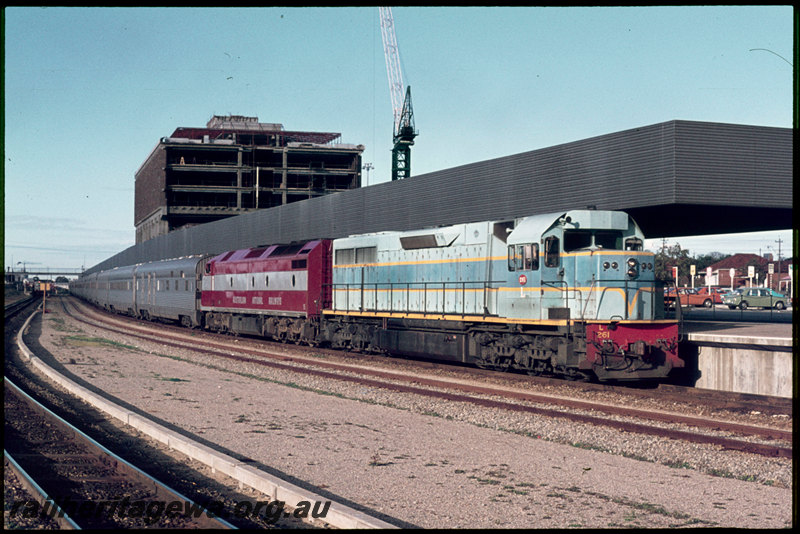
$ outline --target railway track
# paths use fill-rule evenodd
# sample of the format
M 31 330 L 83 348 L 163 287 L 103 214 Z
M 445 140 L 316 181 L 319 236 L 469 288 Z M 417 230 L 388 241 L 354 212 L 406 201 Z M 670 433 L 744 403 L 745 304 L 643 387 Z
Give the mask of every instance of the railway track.
M 161 473 L 176 477 L 182 487 L 187 486 L 200 495 L 199 506 L 188 499 L 171 499 L 162 497 L 159 501 L 139 497 L 136 502 L 163 502 L 176 508 L 168 518 L 174 520 L 166 525 L 148 520 L 151 514 L 144 518 L 145 523 L 134 527 L 150 528 L 154 525 L 163 528 L 224 528 L 225 525 L 198 526 L 181 520 L 183 512 L 193 513 L 191 519 L 202 514 L 213 519 L 221 514 L 223 519 L 230 519 L 227 528 L 357 528 L 392 528 L 392 525 L 338 503 L 329 501 L 311 491 L 284 482 L 247 465 L 244 479 L 234 477 L 233 481 L 238 483 L 238 492 L 230 487 L 232 475 L 224 465 L 230 464 L 236 471 L 252 460 L 246 458 L 240 461 L 223 453 L 211 452 L 216 463 L 211 466 L 189 452 L 201 449 L 210 450 L 205 445 L 176 436 L 169 439 L 168 447 L 159 446 L 160 437 L 170 435 L 170 429 L 149 423 L 134 425 L 139 431 L 138 438 L 112 431 L 110 436 L 105 427 L 120 427 L 101 413 L 61 392 L 53 392 L 51 383 L 32 376 L 28 370 L 14 364 L 15 358 L 6 357 L 6 369 L 30 382 L 37 394 L 56 398 L 58 403 L 64 402 L 66 411 L 82 420 L 82 427 L 87 425 L 138 459 L 137 465 L 157 465 Z M 31 361 L 36 360 L 35 366 L 41 369 L 46 365 L 22 343 L 20 338 L 20 347 Z M 131 502 L 131 498 L 123 500 L 100 500 L 118 508 Z M 9 329 L 7 316 L 6 333 L 6 351 L 10 353 L 10 330 L 19 329 L 19 324 Z M 125 407 L 105 402 L 106 407 L 117 413 L 125 412 Z M 56 381 L 76 393 L 82 388 L 73 384 L 68 387 L 62 376 Z M 67 442 L 59 437 L 48 441 L 61 446 Z M 95 477 L 100 480 L 117 478 L 112 474 Z M 15 415 L 10 415 L 7 407 L 6 419 L 23 420 Z M 140 439 L 143 435 L 155 438 L 155 442 Z M 58 373 L 48 369 L 45 374 L 55 377 Z M 15 442 L 25 443 L 15 435 L 11 439 Z M 300 505 L 306 504 L 307 508 L 298 508 L 298 496 Z M 17 461 L 7 460 L 9 467 Z M 6 509 L 10 508 L 6 492 Z M 153 446 L 164 451 L 152 451 Z M 16 478 L 26 478 L 23 473 Z
M 4 386 L 6 465 L 14 469 L 28 490 L 38 495 L 37 502 L 15 502 L 9 514 L 41 514 L 57 521 L 62 528 L 101 529 L 134 528 L 164 528 L 175 529 L 198 528 L 229 529 L 233 526 L 162 482 L 145 473 L 110 451 L 25 393 L 6 377 Z
M 637 399 L 650 399 L 657 397 L 662 404 L 692 404 L 703 407 L 709 411 L 723 411 L 738 414 L 749 414 L 755 412 L 768 416 L 791 417 L 793 412 L 793 399 L 768 396 L 708 390 L 666 383 L 621 385 L 566 381 L 562 379 L 543 376 L 530 376 L 520 373 L 498 371 L 418 359 L 398 359 L 375 355 L 314 347 L 313 353 L 334 357 L 341 360 L 354 360 L 356 365 L 364 364 L 383 366 L 397 363 L 404 368 L 400 373 L 406 373 L 409 367 L 413 372 L 458 374 L 466 380 L 486 380 L 500 382 L 511 387 L 526 387 L 533 384 L 560 389 L 568 396 L 599 393 L 616 395 Z M 308 348 L 245 337 L 233 337 L 229 335 L 195 330 L 190 337 L 195 340 L 200 336 L 212 344 L 216 343 L 227 346 L 231 339 L 236 339 L 237 345 L 269 352 L 269 347 L 280 347 L 281 352 L 292 351 L 301 357 L 309 352 Z M 138 325 L 146 332 L 153 328 L 154 323 L 117 315 L 110 315 L 97 310 L 83 312 L 92 313 L 97 319 L 111 321 L 118 319 L 124 322 L 126 328 L 130 325 Z M 173 333 L 180 338 L 186 335 L 186 328 L 158 322 L 159 329 Z M 272 351 L 270 355 L 276 358 L 281 357 Z M 287 359 L 297 359 L 293 356 Z
M 75 318 L 118 333 L 183 349 L 188 349 L 217 357 L 291 370 L 295 372 L 354 382 L 370 386 L 498 408 L 511 411 L 520 411 L 620 429 L 624 431 L 715 445 L 726 449 L 742 451 L 760 455 L 786 458 L 792 456 L 791 431 L 756 425 L 692 416 L 674 412 L 637 409 L 626 406 L 574 399 L 563 395 L 556 396 L 485 385 L 471 381 L 448 380 L 419 374 L 411 376 L 408 372 L 395 372 L 382 368 L 322 361 L 318 358 L 281 355 L 239 338 L 232 345 L 230 336 L 203 335 L 201 341 L 179 330 L 154 331 L 152 325 L 137 326 L 116 316 L 112 318 L 88 311 L 80 304 L 81 314 L 91 314 L 92 318 Z M 635 395 L 661 395 L 657 390 L 636 391 Z

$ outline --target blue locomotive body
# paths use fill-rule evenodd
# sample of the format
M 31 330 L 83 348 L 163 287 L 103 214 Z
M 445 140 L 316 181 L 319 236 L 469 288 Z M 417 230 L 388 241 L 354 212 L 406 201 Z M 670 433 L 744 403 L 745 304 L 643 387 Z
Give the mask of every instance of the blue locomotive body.
M 684 365 L 677 355 L 677 323 L 665 320 L 653 268 L 654 254 L 642 251 L 644 236 L 634 221 L 624 212 L 575 210 L 506 221 L 472 223 L 412 232 L 384 232 L 334 240 L 333 301 L 327 314 L 342 324 L 335 332 L 351 332 L 346 342 L 399 354 L 431 355 L 493 368 L 520 368 L 532 373 L 553 372 L 571 377 L 595 375 L 604 379 L 632 380 L 664 376 L 670 369 Z

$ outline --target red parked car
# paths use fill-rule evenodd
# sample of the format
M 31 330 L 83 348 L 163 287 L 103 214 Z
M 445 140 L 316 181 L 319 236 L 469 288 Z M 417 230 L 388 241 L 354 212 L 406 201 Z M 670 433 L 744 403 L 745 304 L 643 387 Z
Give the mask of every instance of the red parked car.
M 677 290 L 681 306 L 689 306 L 710 308 L 716 303 L 722 303 L 721 293 L 708 293 L 706 288 L 695 289 L 689 288 L 679 288 Z M 675 288 L 668 288 L 665 292 L 664 299 L 665 307 L 672 308 L 675 306 Z
M 722 296 L 732 291 L 728 288 L 716 287 L 701 287 L 697 289 L 697 294 L 706 296 L 712 301 L 707 305 L 704 300 L 703 305 L 706 307 L 710 307 L 714 304 L 722 304 Z

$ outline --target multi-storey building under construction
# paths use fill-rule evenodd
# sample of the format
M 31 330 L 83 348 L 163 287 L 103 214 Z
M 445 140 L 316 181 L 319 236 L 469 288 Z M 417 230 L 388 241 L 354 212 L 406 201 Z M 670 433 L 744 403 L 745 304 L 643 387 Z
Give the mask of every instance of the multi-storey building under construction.
M 259 123 L 257 117 L 231 116 L 213 116 L 204 128 L 177 128 L 171 136 L 162 138 L 135 174 L 135 222 L 137 244 L 177 229 L 336 192 L 361 187 L 361 156 L 364 146 L 339 143 L 340 133 L 285 131 L 281 124 Z

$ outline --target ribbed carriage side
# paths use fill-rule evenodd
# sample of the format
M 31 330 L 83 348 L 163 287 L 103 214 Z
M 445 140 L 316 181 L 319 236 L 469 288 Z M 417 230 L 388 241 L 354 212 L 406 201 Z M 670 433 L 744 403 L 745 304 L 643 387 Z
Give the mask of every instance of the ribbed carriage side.
M 134 272 L 135 281 L 134 304 L 136 315 L 145 318 L 155 318 L 179 321 L 185 326 L 197 326 L 201 324 L 198 309 L 198 299 L 200 276 L 205 257 L 200 255 L 137 265 Z
M 113 269 L 105 273 L 105 282 L 108 286 L 105 307 L 111 311 L 135 315 L 134 274 L 135 266 L 127 266 Z

